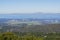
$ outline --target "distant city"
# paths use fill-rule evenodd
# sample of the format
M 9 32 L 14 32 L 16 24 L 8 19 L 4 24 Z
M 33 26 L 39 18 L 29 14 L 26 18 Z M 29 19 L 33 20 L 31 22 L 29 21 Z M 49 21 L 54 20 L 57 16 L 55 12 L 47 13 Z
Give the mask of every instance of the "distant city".
M 6 31 L 13 32 L 30 32 L 32 31 L 35 32 L 33 31 L 38 32 L 36 31 L 48 33 L 49 32 L 60 32 L 60 28 L 59 30 L 60 26 L 59 28 L 60 24 L 60 14 L 43 14 L 38 13 L 34 14 L 1 14 L 0 19 L 0 30 L 3 30 L 0 32 L 8 32 Z M 36 30 L 36 28 L 37 28 L 37 29 Z M 41 28 L 41 29 L 40 30 L 40 28 Z M 50 28 L 51 28 L 51 29 L 50 30 Z

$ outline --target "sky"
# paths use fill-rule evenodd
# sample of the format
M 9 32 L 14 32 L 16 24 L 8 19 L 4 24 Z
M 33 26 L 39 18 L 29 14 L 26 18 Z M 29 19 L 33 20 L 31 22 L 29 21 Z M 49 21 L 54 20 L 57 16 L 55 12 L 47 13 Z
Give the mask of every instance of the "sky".
M 3 13 L 34 13 L 38 12 L 49 13 L 60 13 L 60 0 L 0 0 L 0 14 Z

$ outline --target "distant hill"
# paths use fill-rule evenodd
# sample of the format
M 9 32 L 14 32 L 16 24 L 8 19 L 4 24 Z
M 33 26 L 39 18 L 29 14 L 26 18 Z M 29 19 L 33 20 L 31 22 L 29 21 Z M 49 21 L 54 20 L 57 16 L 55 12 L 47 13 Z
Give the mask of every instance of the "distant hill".
M 25 13 L 21 14 L 23 13 L 18 13 L 14 14 L 0 14 L 0 18 L 6 18 L 10 19 L 8 18 L 17 19 L 22 19 L 27 18 L 31 18 L 44 19 L 60 19 L 60 13 L 30 13 L 32 14 Z

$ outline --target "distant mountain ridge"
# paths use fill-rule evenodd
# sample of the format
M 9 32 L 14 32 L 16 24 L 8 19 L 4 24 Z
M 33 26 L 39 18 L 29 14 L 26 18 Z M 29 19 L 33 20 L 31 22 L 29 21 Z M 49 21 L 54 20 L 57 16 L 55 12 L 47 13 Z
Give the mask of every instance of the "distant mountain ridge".
M 60 13 L 35 13 L 27 14 L 29 13 L 25 14 L 21 14 L 15 13 L 17 14 L 0 14 L 0 18 L 7 18 L 18 19 L 31 18 L 44 19 L 60 19 Z

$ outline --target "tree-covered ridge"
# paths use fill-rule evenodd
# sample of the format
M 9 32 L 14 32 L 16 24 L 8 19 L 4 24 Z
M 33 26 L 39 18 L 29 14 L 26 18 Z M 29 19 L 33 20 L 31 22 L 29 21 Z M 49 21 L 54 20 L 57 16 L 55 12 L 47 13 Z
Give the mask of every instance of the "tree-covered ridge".
M 6 32 L 8 33 L 4 33 L 0 34 L 0 40 L 17 40 L 18 38 L 18 36 L 10 32 Z
M 12 33 L 12 32 L 0 33 L 0 40 L 60 40 L 60 33 L 48 33 L 48 34 L 44 34 L 44 33 L 32 33 L 31 31 L 30 33 L 22 33 L 22 32 L 20 33 L 17 32 L 17 33 Z M 17 33 L 18 33 L 18 34 Z M 40 34 L 40 35 L 39 34 Z

